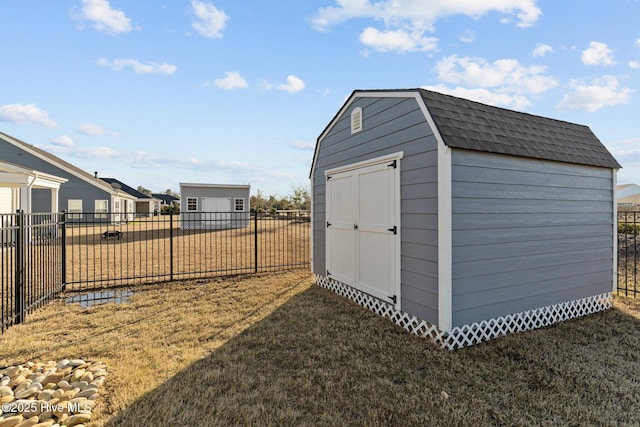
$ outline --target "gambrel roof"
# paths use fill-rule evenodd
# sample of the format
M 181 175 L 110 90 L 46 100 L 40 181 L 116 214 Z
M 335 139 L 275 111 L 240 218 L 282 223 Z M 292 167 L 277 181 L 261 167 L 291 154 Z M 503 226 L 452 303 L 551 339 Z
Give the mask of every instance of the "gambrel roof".
M 451 147 L 571 163 L 612 168 L 621 167 L 588 126 L 581 125 L 492 106 L 423 89 L 418 89 L 446 145 Z
M 591 130 L 586 126 L 488 105 L 466 99 L 418 88 L 418 89 L 382 90 L 355 90 L 318 138 L 312 164 L 313 169 L 319 145 L 324 137 L 355 100 L 361 97 L 388 97 L 392 96 L 413 97 L 423 102 L 445 144 L 450 147 L 462 149 L 508 155 L 617 169 L 621 166 Z

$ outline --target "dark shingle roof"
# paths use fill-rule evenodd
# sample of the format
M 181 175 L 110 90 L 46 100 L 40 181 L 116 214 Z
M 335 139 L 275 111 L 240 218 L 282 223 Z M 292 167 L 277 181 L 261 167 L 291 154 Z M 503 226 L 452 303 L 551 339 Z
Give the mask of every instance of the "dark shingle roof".
M 150 199 L 151 196 L 140 192 L 133 188 L 114 178 L 101 178 L 100 179 L 113 186 L 114 183 L 118 185 L 121 190 L 139 199 Z
M 457 148 L 587 165 L 614 168 L 621 168 L 619 164 L 590 129 L 586 126 L 491 106 L 472 101 L 422 89 L 418 89 L 446 145 Z
M 162 200 L 164 203 L 169 204 L 174 203 L 172 202 L 177 201 L 181 200 L 177 197 L 168 194 L 162 193 L 152 193 L 152 197 L 158 199 Z

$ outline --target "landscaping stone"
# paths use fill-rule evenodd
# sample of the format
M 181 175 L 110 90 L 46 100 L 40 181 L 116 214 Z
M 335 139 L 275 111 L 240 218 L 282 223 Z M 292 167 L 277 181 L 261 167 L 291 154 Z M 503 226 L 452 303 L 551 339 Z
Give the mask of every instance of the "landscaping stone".
M 65 359 L 57 362 L 28 362 L 23 365 L 16 365 L 0 369 L 0 427 L 27 427 L 82 426 L 91 420 L 91 414 L 107 374 L 106 365 L 102 362 L 93 362 L 80 359 Z

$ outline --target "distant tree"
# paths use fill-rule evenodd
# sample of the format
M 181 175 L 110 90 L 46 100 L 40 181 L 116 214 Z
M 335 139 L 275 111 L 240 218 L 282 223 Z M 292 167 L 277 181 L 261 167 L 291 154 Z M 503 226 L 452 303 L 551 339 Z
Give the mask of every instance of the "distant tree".
M 257 190 L 256 194 L 251 196 L 250 206 L 252 211 L 257 212 L 267 212 L 274 213 L 279 210 L 309 210 L 311 201 L 310 199 L 309 190 L 305 187 L 299 184 L 292 187 L 292 194 L 286 196 L 270 195 L 266 196 L 261 190 Z
M 151 195 L 152 193 L 152 191 L 140 185 L 139 185 L 136 190 L 141 193 L 148 195 Z
M 292 187 L 292 194 L 289 199 L 290 203 L 290 208 L 294 209 L 303 210 L 310 210 L 311 200 L 309 190 L 305 187 L 299 184 L 297 184 Z
M 170 195 L 175 197 L 179 197 L 179 193 L 177 193 L 173 192 L 170 188 L 165 190 L 165 194 Z

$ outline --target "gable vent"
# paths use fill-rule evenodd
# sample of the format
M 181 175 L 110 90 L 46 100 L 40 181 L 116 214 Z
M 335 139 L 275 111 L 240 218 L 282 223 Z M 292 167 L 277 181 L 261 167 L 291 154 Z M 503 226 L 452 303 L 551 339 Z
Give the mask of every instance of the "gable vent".
M 362 130 L 362 109 L 361 107 L 357 107 L 352 111 L 351 116 L 351 134 L 357 133 L 358 132 Z

